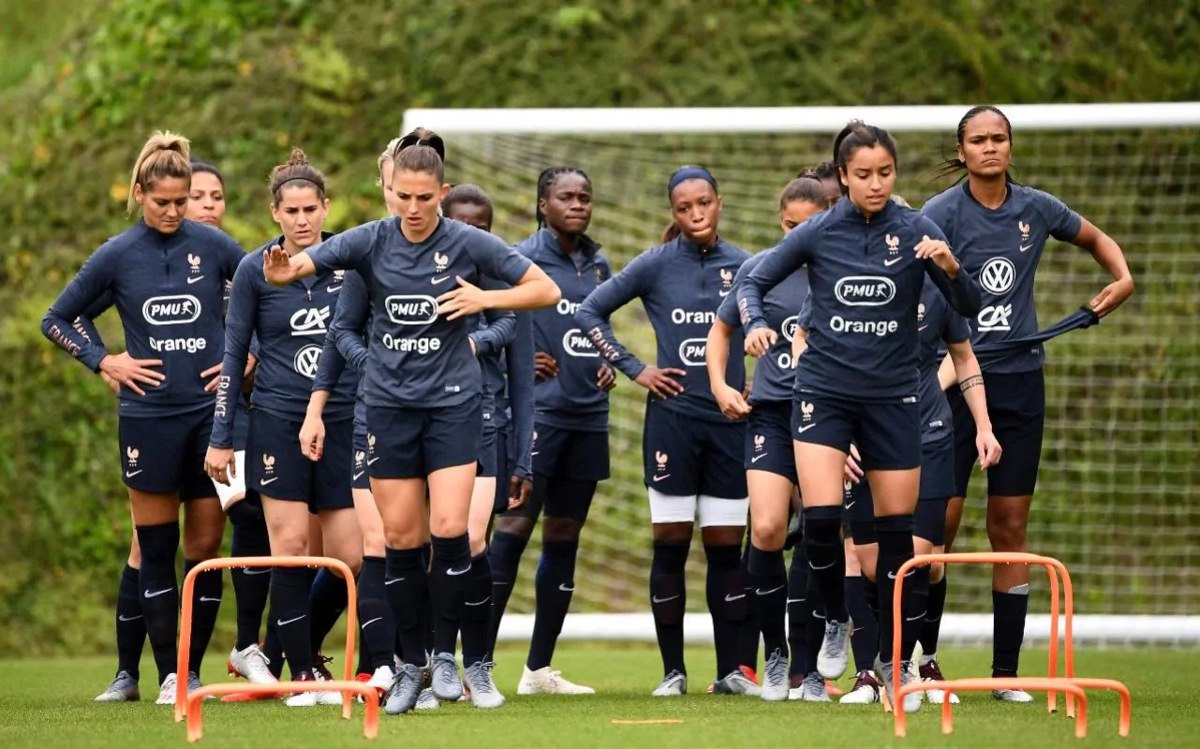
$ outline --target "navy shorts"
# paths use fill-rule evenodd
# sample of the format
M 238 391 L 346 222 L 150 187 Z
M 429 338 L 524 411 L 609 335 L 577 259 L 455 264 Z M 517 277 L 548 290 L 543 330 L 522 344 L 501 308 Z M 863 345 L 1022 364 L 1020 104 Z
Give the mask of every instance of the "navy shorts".
M 919 500 L 946 500 L 954 494 L 955 484 L 955 444 L 952 437 L 948 436 L 935 442 L 921 445 L 922 455 L 919 495 Z
M 988 496 L 1031 496 L 1035 489 L 1040 462 L 1045 416 L 1045 391 L 1043 370 L 1011 374 L 985 374 L 986 401 L 993 431 L 1003 450 L 1002 460 L 986 472 Z M 977 455 L 975 444 L 976 429 L 968 407 L 958 388 L 953 386 L 946 394 L 954 415 L 955 445 L 954 467 L 955 481 L 953 496 L 965 496 Z
M 577 480 L 599 482 L 610 477 L 610 457 L 608 431 L 588 431 L 567 429 L 535 422 L 532 455 L 533 474 L 540 476 L 569 478 Z
M 243 399 L 239 399 L 235 413 L 232 432 L 232 443 L 234 451 L 243 451 L 247 449 L 249 432 L 250 410 Z
M 844 524 L 855 544 L 860 545 L 877 543 L 874 524 L 873 501 L 868 482 L 865 477 L 856 484 L 845 481 L 843 512 Z
M 915 397 L 888 401 L 858 401 L 831 395 L 805 393 L 794 400 L 791 422 L 792 438 L 797 441 L 823 445 L 848 453 L 850 442 L 855 442 L 862 457 L 863 470 L 905 470 L 917 467 L 921 464 L 919 406 Z
M 136 417 L 123 415 L 119 416 L 119 445 L 124 484 L 131 489 L 152 494 L 178 494 L 182 501 L 217 497 L 215 486 L 204 470 L 204 460 L 210 438 L 213 418 L 213 408 L 210 404 L 191 412 L 163 417 Z
M 512 427 L 511 423 L 494 431 L 493 459 L 497 465 L 496 473 L 497 481 L 493 504 L 493 514 L 499 514 L 505 512 L 507 508 L 509 479 L 513 474 L 515 467 L 515 460 L 512 450 Z
M 352 444 L 353 445 L 351 479 L 351 488 L 370 490 L 370 484 L 367 460 L 367 439 L 364 425 L 361 434 L 358 429 L 358 422 L 354 421 Z
M 775 473 L 788 479 L 794 484 L 798 483 L 790 423 L 792 408 L 792 401 L 773 401 L 753 404 L 753 409 L 749 417 L 744 450 L 744 469 Z
M 463 465 L 475 465 L 478 461 L 482 427 L 480 397 L 476 395 L 464 403 L 451 406 L 427 408 L 400 408 L 367 406 L 368 436 L 368 469 L 372 478 L 384 479 L 405 478 L 423 478 L 438 470 Z
M 495 478 L 501 473 L 501 467 L 498 451 L 501 440 L 499 434 L 501 430 L 486 428 L 480 433 L 479 452 L 477 459 L 477 476 Z
M 311 512 L 352 508 L 353 504 L 351 492 L 351 470 L 353 462 L 352 421 L 348 419 L 325 423 L 326 432 L 323 455 L 317 463 L 310 460 L 300 451 L 298 436 L 303 422 L 257 408 L 252 411 L 246 460 L 247 486 L 272 499 L 306 502 Z
M 742 422 L 715 422 L 687 416 L 650 403 L 646 408 L 643 436 L 644 481 L 646 486 L 668 496 L 704 496 L 733 499 L 746 499 L 747 493 L 743 457 L 746 424 Z
M 919 499 L 914 515 L 914 535 L 939 546 L 945 542 L 945 514 L 950 491 L 953 487 L 952 474 L 953 443 L 949 439 L 923 445 L 919 494 Z M 874 526 L 873 501 L 868 483 L 865 477 L 857 484 L 850 484 L 844 495 L 844 505 L 846 526 L 855 543 L 859 545 L 875 543 L 877 539 Z

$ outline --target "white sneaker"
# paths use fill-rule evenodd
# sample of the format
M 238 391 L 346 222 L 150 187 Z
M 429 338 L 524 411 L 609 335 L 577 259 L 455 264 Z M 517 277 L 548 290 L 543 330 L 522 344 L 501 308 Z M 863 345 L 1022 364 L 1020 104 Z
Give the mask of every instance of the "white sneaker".
M 679 671 L 675 670 L 666 675 L 658 687 L 652 692 L 652 696 L 657 697 L 672 697 L 685 695 L 687 692 L 687 679 L 686 675 Z
M 128 672 L 122 669 L 115 677 L 105 691 L 96 697 L 94 701 L 103 703 L 135 701 L 140 701 L 140 693 L 137 680 Z M 172 695 L 172 705 L 174 701 L 174 695 Z
M 765 664 L 763 674 L 763 680 L 760 697 L 765 701 L 785 701 L 789 698 L 788 675 L 788 657 L 778 648 L 769 655 Z
M 396 679 L 396 673 L 391 666 L 385 665 L 377 668 L 371 677 L 367 682 L 368 685 L 373 687 L 380 691 L 381 697 L 391 689 Z
M 832 621 L 827 621 L 822 645 L 818 655 L 817 668 L 821 675 L 827 679 L 835 680 L 841 677 L 846 671 L 849 660 L 849 649 L 850 621 L 840 622 Z
M 918 670 L 918 677 L 925 682 L 946 680 L 935 657 L 926 658 L 922 656 L 922 662 Z M 938 689 L 926 690 L 927 700 L 932 704 L 941 705 L 945 699 L 945 691 Z M 951 693 L 950 698 L 951 704 L 960 704 L 958 694 Z
M 491 669 L 492 664 L 485 662 L 478 662 L 464 669 L 464 678 L 470 691 L 470 701 L 474 707 L 487 709 L 500 707 L 505 703 L 505 699 L 496 687 L 492 678 Z
M 875 704 L 881 701 L 880 693 L 882 686 L 873 672 L 866 670 L 858 672 L 853 688 L 839 699 L 839 704 Z
M 788 701 L 821 702 L 831 702 L 824 678 L 818 671 L 813 671 L 806 676 L 800 686 L 789 690 Z
M 877 659 L 875 664 L 879 679 L 882 683 L 888 694 L 894 709 L 895 704 L 895 696 L 893 692 L 893 663 L 884 664 Z M 923 700 L 923 694 L 919 691 L 906 694 L 903 705 L 904 713 L 914 713 L 920 710 Z M 901 686 L 911 683 L 915 680 L 910 668 L 909 662 L 900 663 L 901 671 Z
M 548 666 L 532 671 L 525 665 L 517 689 L 519 695 L 547 694 L 576 695 L 595 694 L 594 688 L 573 683 L 562 677 L 561 672 L 553 670 Z
M 761 688 L 747 677 L 740 669 L 736 669 L 725 676 L 717 680 L 713 685 L 712 693 L 754 696 L 761 696 Z
M 155 704 L 160 705 L 175 705 L 177 686 L 177 677 L 175 673 L 170 673 L 164 680 L 161 685 L 159 694 Z
M 310 707 L 318 705 L 342 705 L 342 698 L 340 692 L 311 691 L 292 694 L 283 701 L 287 707 Z M 325 681 L 317 671 L 303 671 L 295 680 L 300 682 L 313 681 Z
M 261 650 L 257 644 L 252 644 L 240 651 L 235 648 L 231 650 L 227 664 L 228 673 L 233 676 L 239 676 L 254 684 L 273 684 L 279 681 L 272 673 L 269 668 L 270 661 Z
M 440 708 L 440 704 L 433 692 L 431 688 L 424 688 L 419 693 L 415 707 L 416 710 L 431 710 Z
M 344 703 L 342 693 L 335 691 L 312 692 L 316 697 L 317 704 L 332 706 L 340 706 Z M 314 668 L 313 674 L 317 681 L 332 681 L 321 669 Z
M 1028 703 L 1033 702 L 1034 697 L 1024 690 L 1013 690 L 1005 689 L 1003 690 L 994 690 L 992 693 L 993 698 L 998 701 L 1014 703 Z

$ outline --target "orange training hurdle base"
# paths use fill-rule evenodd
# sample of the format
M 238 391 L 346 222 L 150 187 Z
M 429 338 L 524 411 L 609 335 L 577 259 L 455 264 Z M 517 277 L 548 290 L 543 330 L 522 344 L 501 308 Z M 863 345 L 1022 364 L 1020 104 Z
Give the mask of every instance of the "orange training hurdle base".
M 377 689 L 361 682 L 353 681 L 324 681 L 320 682 L 287 682 L 289 691 L 340 691 L 348 700 L 351 693 L 356 693 L 363 697 L 365 708 L 363 734 L 365 739 L 374 739 L 378 736 L 379 713 L 379 695 Z M 189 742 L 199 741 L 203 736 L 203 699 L 209 695 L 228 694 L 237 692 L 254 693 L 276 693 L 279 689 L 274 685 L 225 683 L 204 686 L 187 695 L 187 738 Z
M 210 694 L 316 691 L 341 691 L 343 696 L 343 719 L 351 718 L 351 693 L 361 693 L 361 684 L 353 680 L 354 672 L 357 600 L 357 586 L 352 572 L 344 562 L 334 558 L 310 556 L 278 557 L 241 557 L 219 558 L 202 561 L 186 575 L 181 595 L 180 635 L 176 673 L 178 680 L 175 702 L 175 721 L 180 722 L 194 700 L 187 699 L 187 680 L 192 619 L 191 604 L 196 575 L 209 570 L 242 567 L 324 567 L 339 573 L 347 586 L 347 616 L 344 674 L 343 681 L 310 683 L 323 685 L 318 689 L 308 688 L 309 682 L 282 681 L 271 685 L 234 684 L 214 685 L 217 689 L 205 687 L 198 691 Z
M 943 682 L 926 682 L 924 690 L 914 683 L 901 692 L 899 668 L 893 669 L 893 690 L 896 702 L 901 702 L 902 694 L 936 688 L 952 689 L 951 684 L 963 691 L 1001 688 L 1046 691 L 1048 712 L 1055 713 L 1057 691 L 1066 693 L 1067 715 L 1075 718 L 1075 700 L 1084 688 L 1100 688 L 1120 692 L 1121 698 L 1120 736 L 1128 736 L 1131 719 L 1131 707 L 1128 689 L 1118 681 L 1104 679 L 1074 678 L 1073 613 L 1073 589 L 1069 572 L 1062 562 L 1051 557 L 1027 553 L 1009 552 L 980 552 L 976 553 L 951 553 L 918 555 L 902 564 L 897 573 L 892 613 L 893 623 L 892 663 L 899 664 L 901 657 L 902 616 L 902 593 L 905 578 L 912 569 L 934 563 L 1011 564 L 1035 564 L 1047 569 L 1050 588 L 1050 631 L 1048 676 L 1005 679 L 968 679 Z M 1057 678 L 1060 577 L 1065 621 L 1064 635 L 1065 653 L 1065 678 Z M 902 737 L 906 734 L 906 718 L 904 710 L 893 710 L 896 735 Z M 1081 700 L 1080 717 L 1077 721 L 1077 736 L 1086 735 L 1086 700 Z M 952 722 L 950 708 L 943 706 L 943 730 L 948 732 Z M 988 687 L 976 687 L 976 683 L 992 685 Z M 950 703 L 948 694 L 944 704 Z

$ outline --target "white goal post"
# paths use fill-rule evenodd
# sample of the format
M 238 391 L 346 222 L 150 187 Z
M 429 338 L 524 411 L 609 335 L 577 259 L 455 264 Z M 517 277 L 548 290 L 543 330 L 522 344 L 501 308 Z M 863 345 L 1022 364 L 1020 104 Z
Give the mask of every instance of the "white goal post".
M 1059 196 L 1121 242 L 1138 281 L 1135 299 L 1097 329 L 1067 336 L 1048 345 L 1046 440 L 1030 532 L 1030 550 L 1062 558 L 1076 579 L 1076 640 L 1095 644 L 1200 646 L 1200 471 L 1184 434 L 1200 419 L 1200 330 L 1192 316 L 1200 291 L 1200 101 L 1096 104 L 998 104 L 1013 124 L 1017 178 Z M 510 242 L 530 233 L 534 186 L 539 170 L 561 162 L 588 170 L 595 185 L 596 214 L 591 229 L 618 271 L 637 252 L 653 245 L 667 218 L 661 183 L 674 167 L 690 162 L 714 166 L 725 198 L 722 236 L 730 222 L 735 242 L 754 252 L 775 242 L 774 199 L 799 167 L 825 159 L 834 135 L 853 118 L 889 129 L 900 141 L 900 190 L 915 206 L 945 187 L 933 185 L 937 162 L 952 150 L 956 126 L 969 105 L 708 108 L 646 108 L 408 109 L 400 132 L 424 126 L 447 138 L 449 181 L 479 183 L 496 201 L 495 231 Z M 566 640 L 655 640 L 646 597 L 650 545 L 640 464 L 641 400 L 623 377 L 612 401 L 613 479 L 603 482 L 582 540 L 575 600 L 561 636 Z M 1048 247 L 1038 276 L 1038 309 L 1043 327 L 1086 301 L 1103 285 L 1103 273 L 1088 256 Z M 979 643 L 992 637 L 987 572 L 954 568 L 942 634 L 946 642 Z M 527 642 L 532 630 L 533 572 L 538 562 L 540 532 L 534 531 L 500 638 Z M 689 642 L 711 642 L 711 622 L 703 610 L 702 554 L 693 548 L 686 633 Z M 653 356 L 652 334 L 635 311 L 613 316 L 618 334 L 641 356 Z M 966 505 L 977 527 L 961 536 L 958 551 L 986 549 L 980 525 L 983 480 L 975 478 Z M 1040 598 L 1031 603 L 1026 642 L 1046 642 L 1045 581 L 1035 572 Z

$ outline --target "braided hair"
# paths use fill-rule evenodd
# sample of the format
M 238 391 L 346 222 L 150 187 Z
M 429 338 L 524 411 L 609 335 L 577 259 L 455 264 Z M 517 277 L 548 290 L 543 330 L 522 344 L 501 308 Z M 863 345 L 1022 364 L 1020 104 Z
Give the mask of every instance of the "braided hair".
M 540 201 L 546 198 L 550 189 L 560 176 L 571 174 L 580 176 L 591 186 L 591 181 L 587 174 L 577 167 L 565 166 L 554 166 L 545 169 L 539 174 L 537 185 L 537 199 L 535 205 L 535 219 L 539 230 L 545 226 L 545 216 L 540 206 Z

